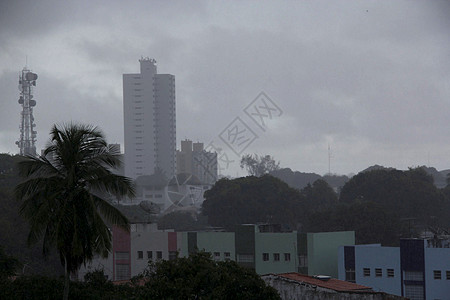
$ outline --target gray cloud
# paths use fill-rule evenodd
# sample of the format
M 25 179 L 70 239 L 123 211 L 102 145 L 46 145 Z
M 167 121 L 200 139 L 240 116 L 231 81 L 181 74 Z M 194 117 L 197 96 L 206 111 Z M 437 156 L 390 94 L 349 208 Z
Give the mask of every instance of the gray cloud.
M 76 2 L 22 1 L 9 1 L 0 3 L 0 86 L 2 106 L 1 117 L 0 152 L 13 152 L 18 149 L 13 143 L 18 137 L 19 106 L 17 102 L 17 76 L 24 63 L 24 56 L 28 54 L 31 68 L 40 75 L 36 89 L 37 104 L 35 111 L 39 142 L 42 147 L 52 123 L 74 120 L 99 125 L 113 142 L 123 142 L 121 74 L 137 72 L 139 68 L 137 60 L 142 55 L 157 58 L 159 72 L 176 74 L 177 91 L 177 140 L 188 138 L 208 142 L 217 139 L 218 134 L 238 115 L 248 122 L 242 110 L 262 90 L 268 93 L 284 111 L 283 116 L 270 124 L 266 132 L 255 130 L 260 137 L 246 151 L 272 154 L 285 165 L 300 171 L 327 172 L 327 148 L 329 143 L 333 150 L 333 171 L 340 173 L 356 172 L 374 163 L 404 168 L 429 162 L 439 168 L 448 168 L 446 136 L 450 134 L 447 115 L 450 99 L 450 42 L 448 36 L 450 4 L 445 1 L 419 1 L 335 2 L 329 1 L 275 3 L 271 2 L 218 2 L 138 1 L 125 4 L 121 1 Z M 228 171 L 232 176 L 240 169 L 236 164 Z

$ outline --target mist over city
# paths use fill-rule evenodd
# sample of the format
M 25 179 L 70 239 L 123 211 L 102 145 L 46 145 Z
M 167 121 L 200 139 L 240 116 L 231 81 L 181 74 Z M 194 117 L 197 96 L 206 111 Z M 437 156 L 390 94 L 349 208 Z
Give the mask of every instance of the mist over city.
M 450 1 L 133 1 L 5 1 L 0 2 L 0 299 L 357 299 L 444 299 L 450 294 L 450 129 L 448 125 L 450 101 Z

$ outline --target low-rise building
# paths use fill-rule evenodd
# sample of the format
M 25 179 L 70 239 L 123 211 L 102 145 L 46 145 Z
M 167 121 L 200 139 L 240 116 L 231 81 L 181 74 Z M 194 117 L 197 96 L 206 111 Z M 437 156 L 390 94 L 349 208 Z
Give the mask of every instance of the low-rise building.
M 450 244 L 447 239 L 437 242 L 433 240 L 417 239 L 400 239 L 400 247 L 383 247 L 379 244 L 371 245 L 342 246 L 339 250 L 339 279 L 345 280 L 372 287 L 375 291 L 382 291 L 393 294 L 406 297 L 413 300 L 428 299 L 448 299 L 450 292 Z
M 282 300 L 314 300 L 318 299 L 341 300 L 361 299 L 372 300 L 388 300 L 405 299 L 401 297 L 374 291 L 369 287 L 332 278 L 329 276 L 312 276 L 296 273 L 284 273 L 282 274 L 269 274 L 260 276 L 266 283 L 277 290 Z
M 109 279 L 116 280 L 128 279 L 142 272 L 148 264 L 148 260 L 173 259 L 178 255 L 184 258 L 195 251 L 203 251 L 211 253 L 212 258 L 219 261 L 230 260 L 237 261 L 240 265 L 254 269 L 259 274 L 295 272 L 302 270 L 309 274 L 323 274 L 332 276 L 338 272 L 338 247 L 347 244 L 354 245 L 354 232 L 313 233 L 301 234 L 294 231 L 283 230 L 281 226 L 272 224 L 257 225 L 253 224 L 239 225 L 234 232 L 216 231 L 175 232 L 171 230 L 157 230 L 156 224 L 137 223 L 131 225 L 131 232 L 127 233 L 117 228 L 113 228 L 113 245 L 112 254 L 107 260 L 97 259 L 79 272 L 79 279 L 83 278 L 84 274 L 97 268 L 103 268 Z

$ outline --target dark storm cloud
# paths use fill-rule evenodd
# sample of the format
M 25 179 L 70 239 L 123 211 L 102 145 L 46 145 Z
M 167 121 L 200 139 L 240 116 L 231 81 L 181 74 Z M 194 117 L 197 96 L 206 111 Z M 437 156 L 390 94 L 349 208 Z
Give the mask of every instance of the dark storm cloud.
M 327 144 L 333 148 L 336 170 L 343 173 L 356 172 L 374 163 L 404 168 L 418 163 L 428 151 L 439 168 L 447 168 L 446 150 L 449 146 L 442 137 L 450 135 L 447 114 L 450 100 L 449 23 L 450 3 L 446 1 L 345 1 L 283 2 L 259 1 L 226 2 L 140 1 L 78 1 L 62 2 L 40 1 L 11 1 L 0 4 L 0 87 L 2 92 L 1 151 L 15 151 L 19 113 L 17 85 L 16 80 L 27 54 L 32 62 L 31 67 L 40 75 L 36 92 L 38 101 L 35 111 L 39 142 L 43 141 L 52 123 L 70 120 L 99 124 L 111 141 L 123 142 L 121 74 L 139 72 L 138 60 L 142 55 L 157 58 L 159 72 L 175 74 L 177 90 L 177 140 L 188 138 L 209 143 L 236 117 L 240 116 L 246 121 L 243 109 L 261 91 L 265 91 L 283 109 L 283 115 L 264 132 L 258 131 L 259 138 L 246 151 L 272 154 L 286 166 L 303 171 L 326 172 Z

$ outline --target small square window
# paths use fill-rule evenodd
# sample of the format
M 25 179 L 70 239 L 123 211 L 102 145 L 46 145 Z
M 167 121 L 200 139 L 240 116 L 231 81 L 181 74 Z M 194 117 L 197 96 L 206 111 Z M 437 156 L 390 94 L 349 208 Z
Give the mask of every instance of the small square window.
M 290 261 L 291 260 L 290 253 L 284 253 L 284 260 L 286 261 Z
M 269 253 L 264 253 L 262 254 L 263 260 L 264 261 L 268 261 L 269 259 Z
M 450 280 L 450 271 L 446 271 L 446 279 L 449 280 Z
M 139 259 L 143 259 L 143 251 L 137 251 L 138 260 Z
M 225 261 L 226 260 L 230 260 L 231 256 L 230 252 L 224 252 Z
M 434 270 L 433 273 L 433 278 L 437 280 L 440 280 L 441 278 L 441 271 L 439 270 Z
M 364 268 L 363 271 L 363 276 L 366 277 L 370 277 L 370 268 Z
M 376 268 L 375 271 L 375 276 L 378 277 L 382 277 L 382 269 L 380 268 Z
M 395 273 L 394 274 L 394 269 L 387 269 L 387 277 L 394 277 Z
M 158 259 L 162 259 L 162 251 L 156 251 L 157 260 Z
M 280 254 L 278 253 L 274 253 L 273 256 L 274 261 L 280 261 Z
M 147 259 L 150 259 L 148 260 L 153 259 L 153 252 L 151 251 L 147 251 Z

